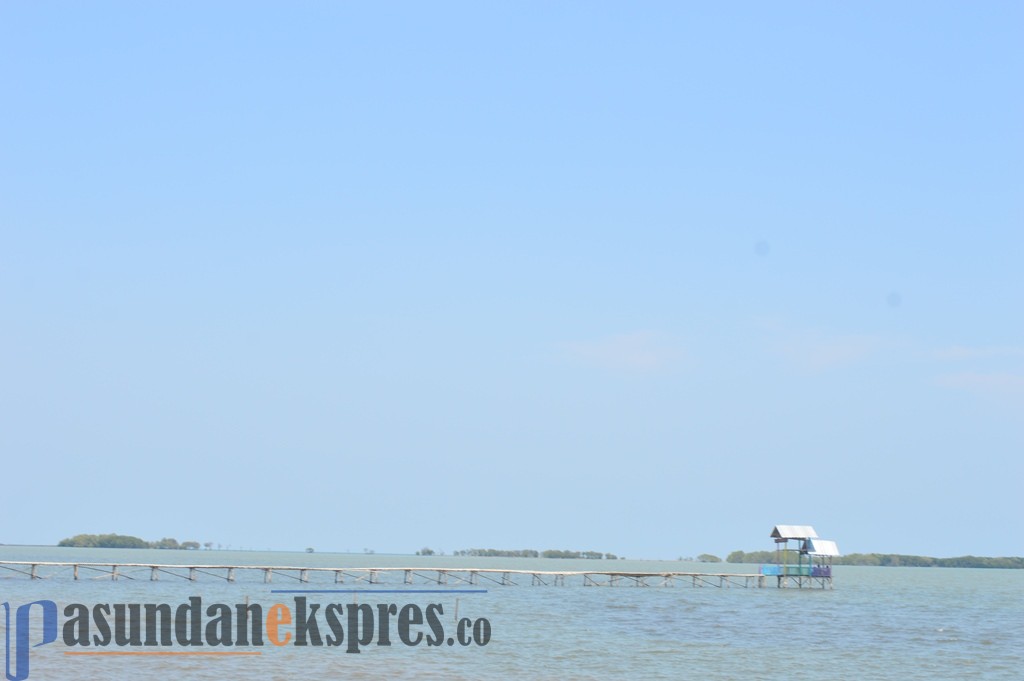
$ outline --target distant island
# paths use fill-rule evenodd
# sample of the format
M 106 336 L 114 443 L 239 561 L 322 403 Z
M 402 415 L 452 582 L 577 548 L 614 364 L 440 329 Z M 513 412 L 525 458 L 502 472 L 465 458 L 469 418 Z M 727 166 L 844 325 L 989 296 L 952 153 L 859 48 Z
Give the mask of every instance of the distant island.
M 941 567 L 1011 569 L 1024 569 L 1024 557 L 994 557 L 964 556 L 945 558 L 899 554 L 869 553 L 856 553 L 833 557 L 832 565 L 903 567 Z M 157 541 L 147 541 L 135 536 L 114 534 L 81 534 L 61 540 L 58 547 L 165 549 L 197 550 L 201 548 L 213 549 L 213 542 L 179 541 L 173 538 L 164 538 Z M 560 559 L 623 560 L 625 556 L 618 556 L 612 553 L 595 551 L 515 549 L 472 548 L 454 551 L 453 556 L 474 557 L 539 558 Z M 776 551 L 764 550 L 746 552 L 737 550 L 727 555 L 725 562 L 736 564 L 773 564 L 777 558 Z M 705 553 L 692 560 L 707 563 L 722 562 L 719 557 Z M 433 556 L 438 554 L 428 546 L 416 551 L 417 556 Z M 307 547 L 306 552 L 312 553 L 313 549 Z
M 173 538 L 164 538 L 158 541 L 146 541 L 135 536 L 112 534 L 80 534 L 62 540 L 58 543 L 58 547 L 112 548 L 123 549 L 128 548 L 151 549 L 173 549 L 196 550 L 200 548 L 199 542 L 191 541 L 180 542 Z M 203 546 L 208 549 L 212 548 L 212 542 L 206 542 Z
M 973 568 L 1024 569 L 1024 557 L 989 557 L 965 556 L 946 558 L 938 558 L 912 555 L 871 553 L 867 554 L 854 553 L 833 558 L 832 565 L 907 567 L 948 567 Z M 760 564 L 775 563 L 777 552 L 770 550 L 749 552 L 734 551 L 725 558 L 728 563 L 756 563 Z

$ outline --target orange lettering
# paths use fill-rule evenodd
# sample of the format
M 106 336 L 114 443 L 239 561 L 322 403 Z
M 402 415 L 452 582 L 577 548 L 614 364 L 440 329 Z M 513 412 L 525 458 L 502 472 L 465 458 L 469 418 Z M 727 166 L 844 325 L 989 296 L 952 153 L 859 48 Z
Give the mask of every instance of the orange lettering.
M 287 645 L 290 641 L 292 636 L 291 632 L 286 632 L 282 641 L 280 637 L 278 629 L 279 625 L 288 625 L 292 623 L 292 618 L 291 613 L 287 606 L 279 603 L 272 606 L 268 611 L 266 618 L 266 629 L 269 640 L 276 646 L 282 646 Z

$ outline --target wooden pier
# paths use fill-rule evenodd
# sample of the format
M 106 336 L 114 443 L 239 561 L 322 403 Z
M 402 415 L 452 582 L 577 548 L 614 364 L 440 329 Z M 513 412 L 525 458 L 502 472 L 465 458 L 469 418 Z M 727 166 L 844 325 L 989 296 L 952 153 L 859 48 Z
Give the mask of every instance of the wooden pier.
M 24 575 L 32 579 L 121 579 L 159 581 L 162 577 L 194 582 L 203 577 L 233 583 L 237 580 L 269 584 L 276 579 L 283 583 L 376 585 L 497 586 L 602 586 L 665 587 L 762 588 L 768 585 L 787 586 L 789 580 L 775 580 L 759 573 L 648 572 L 584 570 L 562 571 L 492 568 L 436 567 L 315 567 L 244 565 L 60 562 L 0 561 L 0 569 Z

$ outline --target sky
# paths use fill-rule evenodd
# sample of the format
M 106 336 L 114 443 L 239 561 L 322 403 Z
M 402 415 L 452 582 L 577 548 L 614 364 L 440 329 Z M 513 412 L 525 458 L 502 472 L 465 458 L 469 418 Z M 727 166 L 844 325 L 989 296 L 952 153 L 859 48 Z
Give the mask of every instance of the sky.
M 406 553 L 483 547 L 594 550 L 642 559 L 769 549 L 775 524 L 810 524 L 846 552 L 1024 556 L 1024 11 L 1019 3 L 337 2 L 3 2 L 0 9 L 0 444 L 4 477 L 0 543 L 51 544 L 74 534 L 106 532 L 207 542 L 231 548 Z

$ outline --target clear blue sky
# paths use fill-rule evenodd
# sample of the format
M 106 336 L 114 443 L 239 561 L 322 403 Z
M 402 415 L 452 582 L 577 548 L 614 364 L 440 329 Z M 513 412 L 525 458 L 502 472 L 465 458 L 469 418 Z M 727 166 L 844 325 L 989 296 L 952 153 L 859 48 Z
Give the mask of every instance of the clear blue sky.
M 50 543 L 79 532 L 113 532 L 259 548 L 405 552 L 479 547 L 592 549 L 651 559 L 766 548 L 775 523 L 812 524 L 846 551 L 1024 556 L 1024 14 L 1019 3 L 372 3 L 4 2 L 0 10 L 0 410 L 5 543 Z

